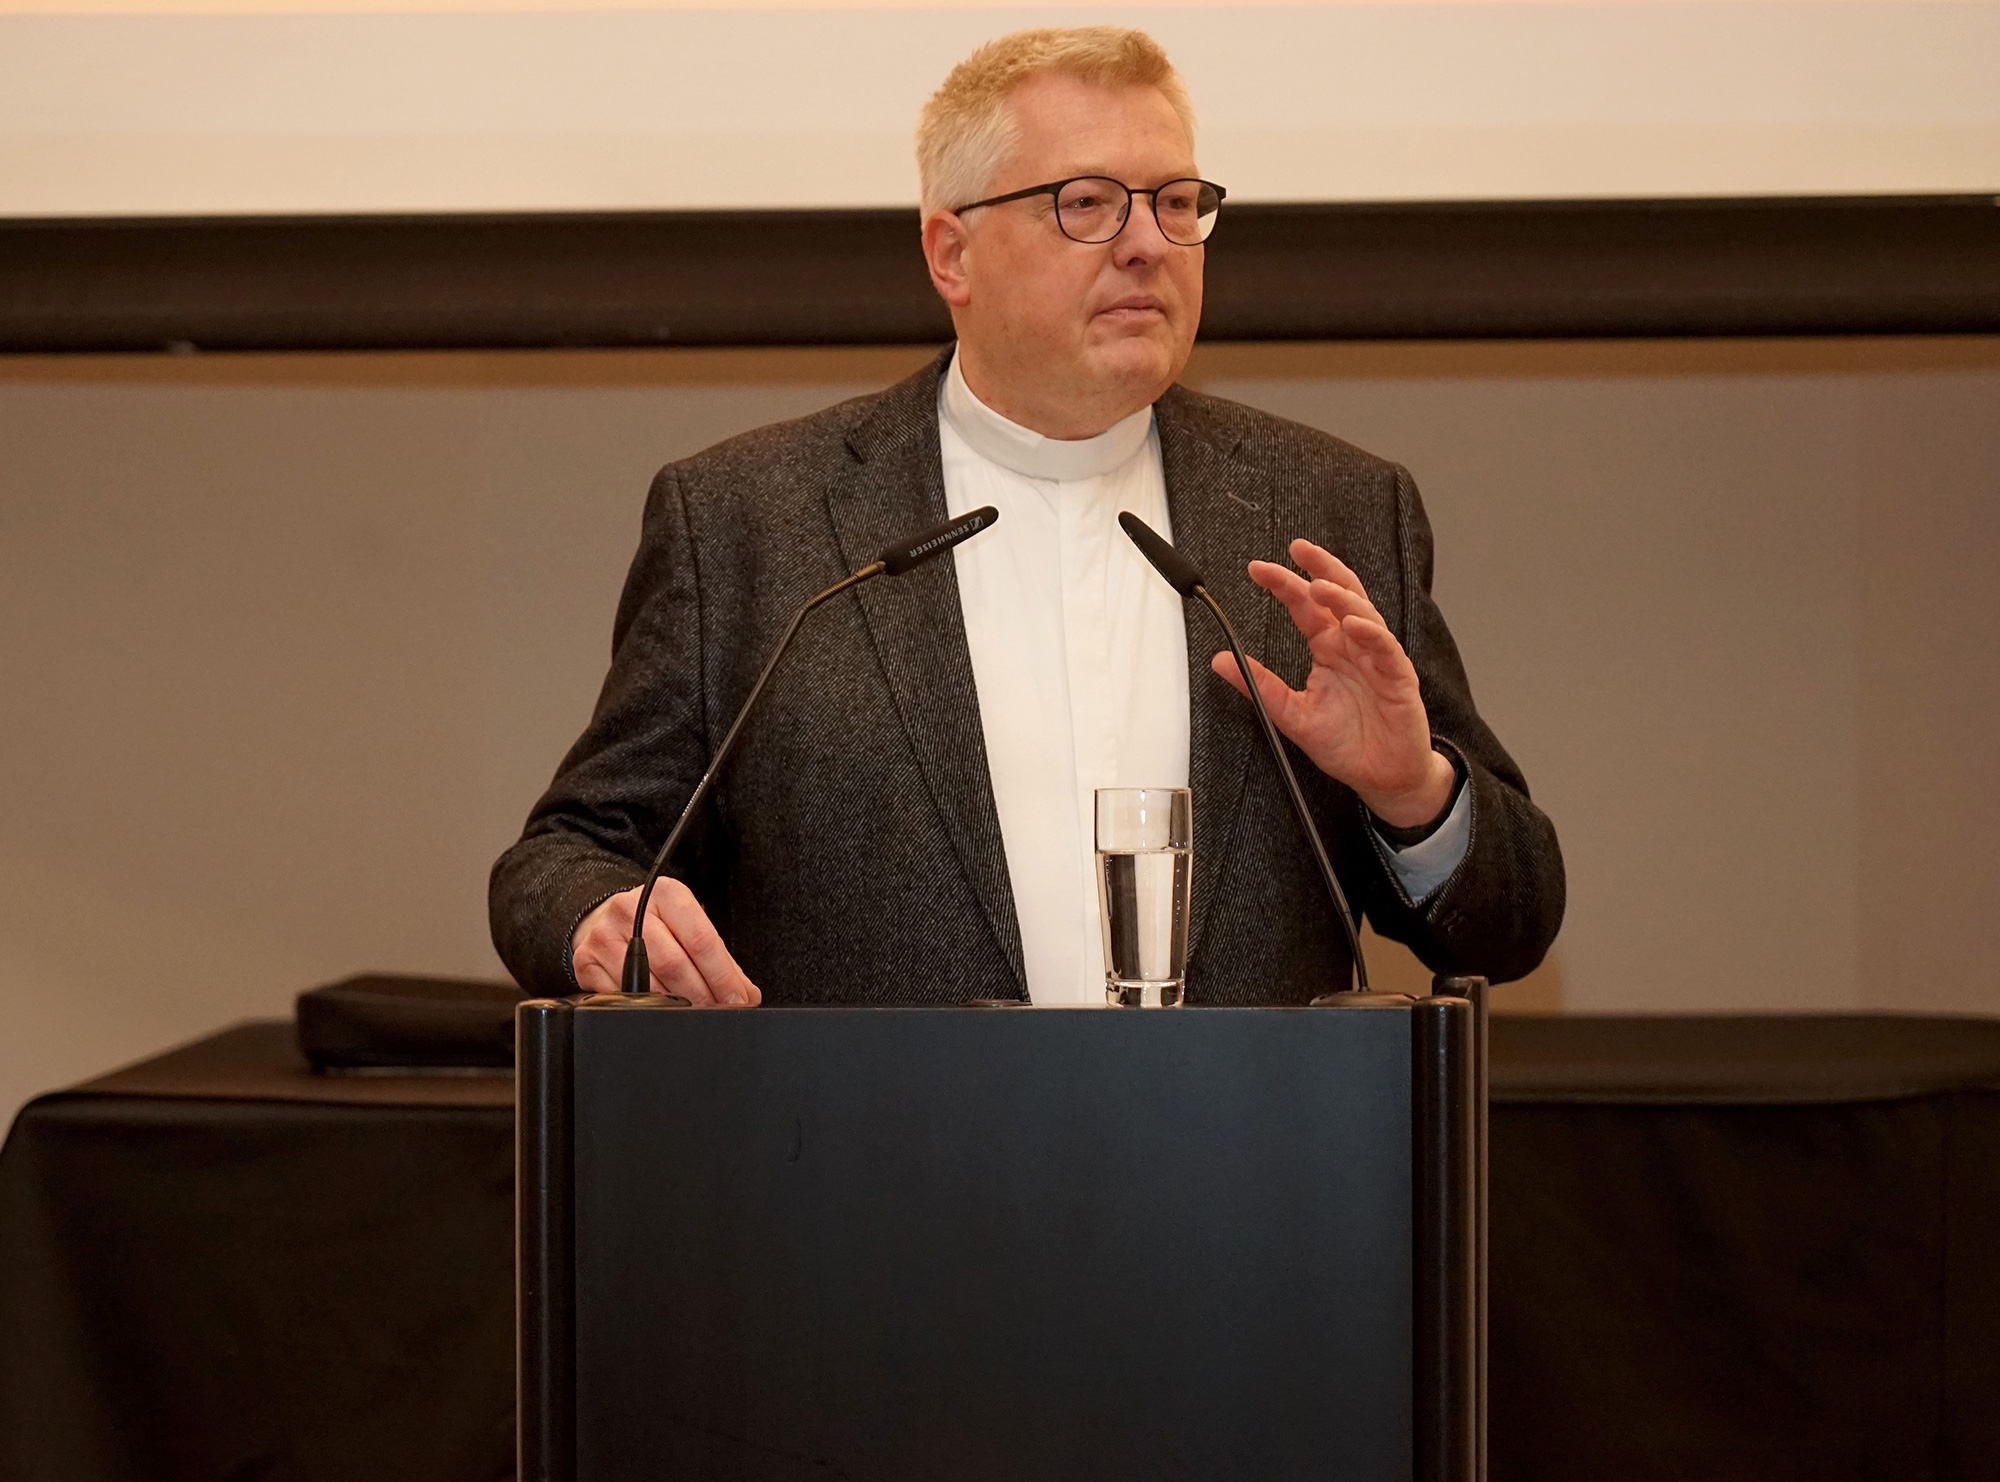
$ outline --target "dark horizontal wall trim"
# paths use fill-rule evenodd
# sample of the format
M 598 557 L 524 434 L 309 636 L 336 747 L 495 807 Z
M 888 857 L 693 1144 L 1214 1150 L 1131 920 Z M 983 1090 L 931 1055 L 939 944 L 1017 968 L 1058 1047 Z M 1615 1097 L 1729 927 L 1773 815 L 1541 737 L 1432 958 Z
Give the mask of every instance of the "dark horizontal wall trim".
M 940 342 L 951 329 L 922 269 L 914 210 L 0 221 L 0 352 L 835 345 Z M 1208 252 L 1204 337 L 1217 340 L 1457 339 L 2000 333 L 2000 203 L 1980 196 L 1230 206 Z

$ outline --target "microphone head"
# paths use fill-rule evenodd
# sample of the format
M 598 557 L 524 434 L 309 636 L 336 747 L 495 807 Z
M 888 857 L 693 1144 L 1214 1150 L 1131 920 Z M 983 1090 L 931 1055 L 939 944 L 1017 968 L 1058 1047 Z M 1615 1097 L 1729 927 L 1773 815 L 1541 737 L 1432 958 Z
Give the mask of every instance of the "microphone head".
M 910 537 L 883 550 L 877 558 L 889 576 L 899 576 L 941 554 L 997 522 L 999 515 L 998 509 L 990 505 L 963 514 L 929 531 Z
M 1119 514 L 1119 523 L 1128 536 L 1163 578 L 1184 598 L 1192 598 L 1196 588 L 1205 585 L 1202 575 L 1189 559 L 1130 511 Z

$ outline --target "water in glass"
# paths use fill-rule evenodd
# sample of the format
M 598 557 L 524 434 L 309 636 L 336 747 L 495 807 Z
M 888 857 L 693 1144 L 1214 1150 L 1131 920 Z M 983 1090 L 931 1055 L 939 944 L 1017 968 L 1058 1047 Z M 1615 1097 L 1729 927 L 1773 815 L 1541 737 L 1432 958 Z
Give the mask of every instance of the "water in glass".
M 1179 1007 L 1185 974 L 1192 853 L 1187 848 L 1133 852 L 1100 852 L 1098 856 L 1108 1003 L 1125 1006 Z

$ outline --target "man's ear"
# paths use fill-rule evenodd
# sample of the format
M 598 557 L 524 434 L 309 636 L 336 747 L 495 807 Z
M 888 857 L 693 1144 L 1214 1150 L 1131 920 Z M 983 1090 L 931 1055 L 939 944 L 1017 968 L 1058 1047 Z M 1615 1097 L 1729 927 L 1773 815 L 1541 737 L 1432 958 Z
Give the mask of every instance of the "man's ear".
M 969 244 L 967 230 L 959 216 L 941 209 L 927 217 L 922 227 L 922 243 L 931 279 L 936 290 L 951 309 L 962 309 L 970 303 L 971 291 L 966 259 Z

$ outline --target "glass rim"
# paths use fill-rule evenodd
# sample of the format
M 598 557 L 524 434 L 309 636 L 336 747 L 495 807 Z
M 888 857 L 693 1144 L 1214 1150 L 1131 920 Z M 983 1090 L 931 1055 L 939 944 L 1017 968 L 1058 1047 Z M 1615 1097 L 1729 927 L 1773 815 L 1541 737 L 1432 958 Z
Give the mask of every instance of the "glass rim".
M 1135 846 L 1143 851 L 1192 849 L 1193 843 L 1192 787 L 1151 786 L 1098 788 L 1093 790 L 1092 841 L 1098 853 L 1123 853 L 1129 851 L 1117 842 L 1106 844 L 1106 832 L 1150 836 L 1158 841 Z

